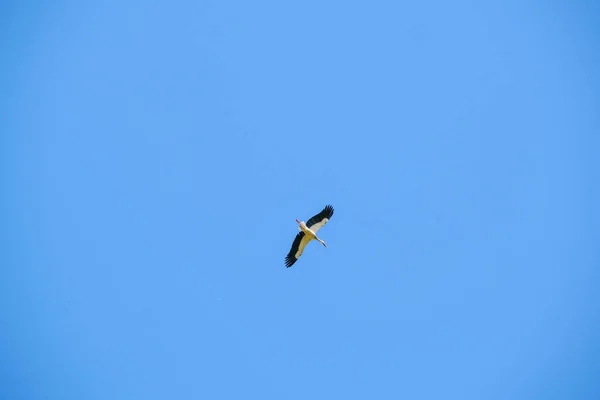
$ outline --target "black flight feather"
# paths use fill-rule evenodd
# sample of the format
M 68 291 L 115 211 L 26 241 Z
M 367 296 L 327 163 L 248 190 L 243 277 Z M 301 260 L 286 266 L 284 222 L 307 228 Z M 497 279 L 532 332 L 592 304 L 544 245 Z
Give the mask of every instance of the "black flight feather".
M 308 220 L 306 224 L 308 228 L 309 228 L 315 224 L 321 222 L 324 218 L 330 219 L 334 213 L 334 209 L 331 205 L 327 205 L 322 211 L 314 216 Z
M 288 254 L 285 259 L 285 264 L 287 268 L 291 267 L 297 260 L 295 256 L 298 250 L 301 241 L 305 234 L 304 232 L 300 231 L 296 236 L 293 243 L 289 253 Z

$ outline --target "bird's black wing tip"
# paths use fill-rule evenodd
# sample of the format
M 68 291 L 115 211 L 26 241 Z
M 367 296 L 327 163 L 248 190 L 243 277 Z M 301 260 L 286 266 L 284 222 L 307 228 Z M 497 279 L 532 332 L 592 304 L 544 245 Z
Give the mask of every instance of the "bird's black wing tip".
M 287 268 L 291 267 L 297 260 L 292 254 L 288 254 L 285 258 L 285 264 Z
M 294 258 L 290 256 L 288 256 L 285 258 L 285 262 L 286 268 L 290 268 L 297 260 Z

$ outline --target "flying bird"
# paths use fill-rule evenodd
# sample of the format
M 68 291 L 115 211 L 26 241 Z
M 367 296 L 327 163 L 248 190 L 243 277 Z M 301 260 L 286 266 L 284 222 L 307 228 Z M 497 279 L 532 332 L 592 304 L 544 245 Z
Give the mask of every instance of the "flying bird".
M 334 212 L 332 205 L 327 205 L 321 212 L 315 215 L 306 222 L 296 219 L 297 224 L 298 222 L 300 232 L 296 236 L 289 252 L 285 259 L 285 264 L 287 268 L 291 267 L 299 258 L 302 254 L 307 244 L 314 239 L 320 242 L 323 246 L 327 247 L 326 243 L 316 236 L 317 231 L 325 225 L 332 216 Z

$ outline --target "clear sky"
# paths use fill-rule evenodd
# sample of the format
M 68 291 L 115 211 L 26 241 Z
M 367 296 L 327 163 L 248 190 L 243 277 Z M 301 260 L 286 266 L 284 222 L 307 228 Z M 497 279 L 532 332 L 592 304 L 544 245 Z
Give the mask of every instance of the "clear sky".
M 0 17 L 1 227 L 0 326 L 0 399 L 164 399 L 396 399 L 473 400 L 600 399 L 599 227 L 600 129 L 600 4 L 592 1 L 264 1 L 108 1 L 5 1 Z M 328 248 L 312 242 L 294 267 L 286 269 L 283 261 L 297 232 L 296 218 L 306 220 L 330 203 L 337 212 L 320 233 Z

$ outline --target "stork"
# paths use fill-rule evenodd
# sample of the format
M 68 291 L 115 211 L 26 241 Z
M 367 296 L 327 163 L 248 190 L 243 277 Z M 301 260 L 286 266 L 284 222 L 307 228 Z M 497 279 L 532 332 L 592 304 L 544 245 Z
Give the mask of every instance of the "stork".
M 332 216 L 334 212 L 332 205 L 327 205 L 321 212 L 315 215 L 306 222 L 296 219 L 300 231 L 296 236 L 289 252 L 285 259 L 285 264 L 287 268 L 291 267 L 299 258 L 302 254 L 307 244 L 312 240 L 316 240 L 326 247 L 327 247 L 326 243 L 317 236 L 317 231 L 325 225 Z

